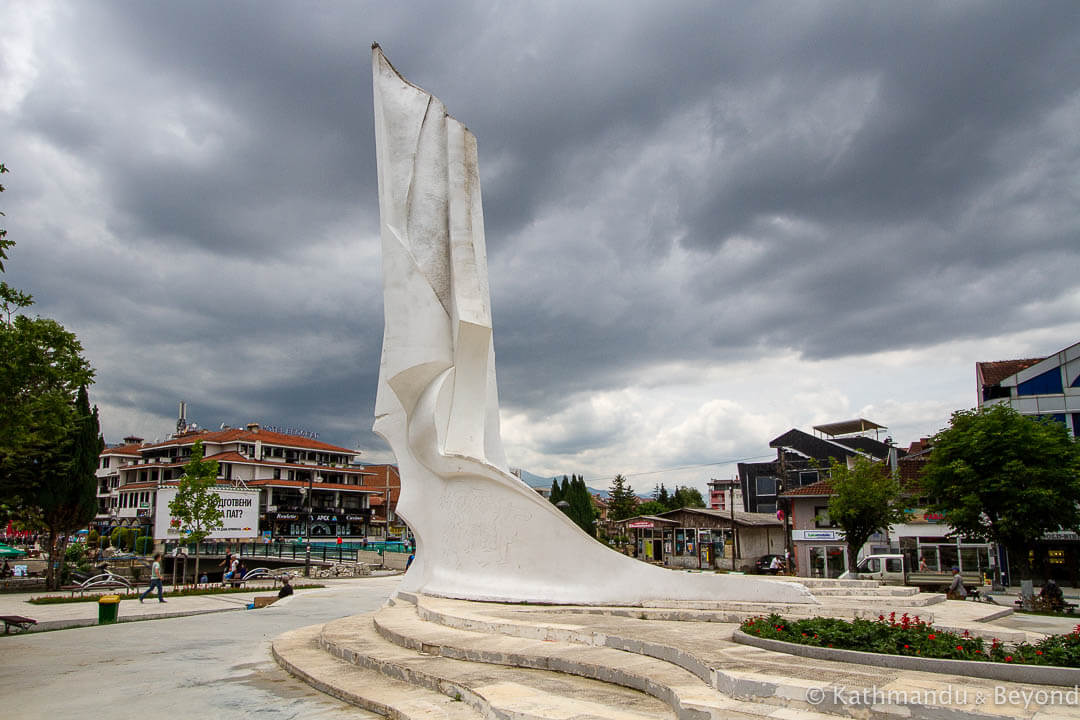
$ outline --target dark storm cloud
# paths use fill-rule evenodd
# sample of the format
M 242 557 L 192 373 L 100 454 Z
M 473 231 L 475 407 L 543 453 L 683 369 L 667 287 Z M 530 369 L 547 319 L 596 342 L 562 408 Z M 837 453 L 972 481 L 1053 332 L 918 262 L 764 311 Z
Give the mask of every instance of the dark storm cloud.
M 479 138 L 501 396 L 505 405 L 539 422 L 572 395 L 651 383 L 648 368 L 671 361 L 699 367 L 791 352 L 810 358 L 844 357 L 1063 322 L 1075 311 L 1080 151 L 1080 14 L 1073 3 L 543 3 L 96 3 L 51 4 L 33 24 L 33 62 L 0 65 L 26 91 L 0 110 L 0 135 L 18 139 L 2 159 L 15 170 L 3 198 L 16 248 L 9 265 L 11 279 L 35 292 L 40 309 L 78 331 L 99 370 L 97 397 L 111 406 L 170 416 L 181 397 L 198 409 L 203 423 L 263 421 L 333 429 L 330 442 L 377 444 L 369 432 L 381 331 L 369 44 L 377 40 L 407 78 L 437 95 Z M 547 452 L 563 453 L 625 440 L 617 430 L 583 413 L 537 441 Z

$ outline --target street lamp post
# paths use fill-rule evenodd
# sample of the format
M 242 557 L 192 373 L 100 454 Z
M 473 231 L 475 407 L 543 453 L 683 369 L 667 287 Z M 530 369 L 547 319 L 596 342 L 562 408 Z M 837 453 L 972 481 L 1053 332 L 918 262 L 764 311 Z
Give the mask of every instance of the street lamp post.
M 311 531 L 312 503 L 313 481 L 315 474 L 314 469 L 309 476 L 307 492 L 307 507 L 306 534 L 305 568 L 304 573 L 304 577 L 310 577 Z

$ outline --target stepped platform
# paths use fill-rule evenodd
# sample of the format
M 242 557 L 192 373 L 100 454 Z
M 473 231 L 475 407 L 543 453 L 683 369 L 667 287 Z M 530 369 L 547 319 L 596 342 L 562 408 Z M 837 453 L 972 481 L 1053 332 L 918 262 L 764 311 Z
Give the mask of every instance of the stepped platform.
M 702 607 L 581 607 L 468 602 L 399 592 L 390 604 L 376 612 L 299 630 L 274 640 L 273 653 L 283 667 L 316 687 L 354 705 L 394 718 L 500 718 L 520 720 L 775 718 L 779 720 L 824 720 L 828 718 L 954 718 L 958 720 L 997 718 L 1080 718 L 1080 707 L 1048 699 L 1040 706 L 1029 685 L 804 658 L 739 644 L 732 638 L 740 620 L 768 611 L 738 603 L 697 603 Z M 1034 637 L 992 624 L 1003 608 L 971 602 L 943 601 L 934 605 L 936 625 L 965 628 L 1012 642 Z M 860 603 L 891 601 L 890 612 L 918 614 L 919 607 L 901 604 L 913 595 L 878 595 L 869 588 L 850 585 L 848 594 L 825 595 L 810 614 L 850 617 L 860 612 Z

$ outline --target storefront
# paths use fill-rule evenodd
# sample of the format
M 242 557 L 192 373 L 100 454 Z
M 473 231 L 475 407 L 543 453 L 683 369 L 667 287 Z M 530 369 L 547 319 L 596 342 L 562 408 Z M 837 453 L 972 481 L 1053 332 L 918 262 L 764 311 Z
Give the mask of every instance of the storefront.
M 749 570 L 760 556 L 772 553 L 784 554 L 783 524 L 774 516 L 761 513 L 736 512 L 733 519 L 730 512 L 698 508 L 682 508 L 654 516 L 641 516 L 620 521 L 616 525 L 619 532 L 631 539 L 632 554 L 639 559 L 672 567 L 692 569 L 726 569 Z
M 804 577 L 825 578 L 837 578 L 847 570 L 847 547 L 842 530 L 829 528 L 805 529 L 791 531 L 799 575 Z

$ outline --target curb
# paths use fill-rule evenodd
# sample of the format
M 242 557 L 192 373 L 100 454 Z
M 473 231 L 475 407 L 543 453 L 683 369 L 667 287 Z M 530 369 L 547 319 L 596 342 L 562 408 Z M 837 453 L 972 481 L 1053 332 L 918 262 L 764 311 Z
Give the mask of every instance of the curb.
M 31 627 L 28 631 L 12 634 L 8 637 L 17 637 L 42 632 L 87 627 L 98 627 L 100 622 L 95 618 L 75 618 L 75 619 L 43 621 Z M 101 627 L 125 623 L 139 622 L 233 611 L 246 609 L 246 606 L 231 607 L 171 612 L 152 615 L 118 617 L 117 622 L 106 624 Z
M 752 636 L 738 629 L 733 633 L 733 640 L 738 643 L 795 656 L 865 665 L 1004 681 L 1043 685 L 1055 685 L 1071 687 L 1080 685 L 1080 669 L 1054 666 L 1043 666 L 945 659 L 921 658 L 899 655 L 891 655 L 832 648 L 824 648 Z

